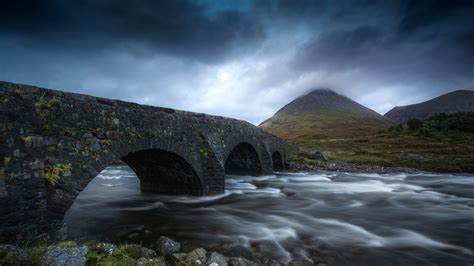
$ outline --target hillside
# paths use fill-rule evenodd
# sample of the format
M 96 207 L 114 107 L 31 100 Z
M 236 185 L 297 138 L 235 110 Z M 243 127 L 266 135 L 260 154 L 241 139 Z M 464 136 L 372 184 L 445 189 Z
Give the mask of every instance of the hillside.
M 458 90 L 437 97 L 421 103 L 411 105 L 395 107 L 385 114 L 384 116 L 395 123 L 406 123 L 411 118 L 415 118 L 423 120 L 439 113 L 447 113 L 445 114 L 463 112 L 474 112 L 474 91 L 466 90 Z
M 297 98 L 282 108 L 272 117 L 266 120 L 258 126 L 280 137 L 291 140 L 304 147 L 305 142 L 313 138 L 340 137 L 350 136 L 357 132 L 371 132 L 378 129 L 387 127 L 391 124 L 386 118 L 372 110 L 346 97 L 328 89 L 316 89 L 303 96 Z
M 409 167 L 432 171 L 449 172 L 474 172 L 474 137 L 472 120 L 474 116 L 467 113 L 441 116 L 425 121 L 419 129 L 411 130 L 406 126 L 391 126 L 389 119 L 353 101 L 346 97 L 329 90 L 318 89 L 296 99 L 282 108 L 272 117 L 262 123 L 260 127 L 278 136 L 298 144 L 303 152 L 295 160 L 318 165 L 323 168 L 327 168 L 346 163 L 350 164 L 373 165 L 395 167 Z M 425 103 L 419 104 L 421 110 L 440 110 L 433 112 L 458 112 L 468 110 L 472 101 L 472 91 L 457 91 L 439 97 Z M 324 162 L 315 160 L 311 154 L 317 151 L 322 152 L 328 161 Z

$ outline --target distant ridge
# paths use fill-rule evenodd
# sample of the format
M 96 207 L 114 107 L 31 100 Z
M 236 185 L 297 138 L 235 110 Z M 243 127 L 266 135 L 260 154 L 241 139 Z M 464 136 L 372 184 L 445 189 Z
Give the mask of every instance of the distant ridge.
M 423 120 L 428 118 L 436 114 L 441 113 L 473 112 L 474 112 L 474 91 L 470 90 L 458 90 L 448 93 L 447 93 L 432 99 L 421 103 L 404 106 L 398 106 L 393 108 L 384 115 L 387 118 L 396 123 L 406 123 L 411 118 L 415 118 Z
M 296 138 L 301 135 L 308 134 L 312 135 L 320 129 L 322 134 L 332 134 L 336 131 L 347 133 L 347 129 L 361 129 L 391 125 L 390 121 L 383 116 L 372 110 L 352 100 L 329 89 L 322 88 L 313 90 L 306 94 L 295 99 L 276 112 L 275 115 L 261 123 L 260 127 L 276 135 L 287 139 Z

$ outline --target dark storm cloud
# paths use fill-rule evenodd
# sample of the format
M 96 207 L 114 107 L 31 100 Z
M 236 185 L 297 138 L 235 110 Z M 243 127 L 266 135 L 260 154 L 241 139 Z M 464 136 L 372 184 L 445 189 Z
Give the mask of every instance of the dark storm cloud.
M 302 71 L 310 71 L 319 70 L 329 73 L 346 73 L 357 72 L 357 77 L 351 76 L 352 81 L 344 80 L 347 84 L 365 84 L 368 88 L 381 87 L 389 85 L 406 88 L 400 94 L 404 93 L 410 95 L 410 91 L 423 92 L 424 96 L 432 97 L 447 90 L 467 88 L 472 88 L 474 72 L 474 22 L 472 18 L 474 11 L 472 1 L 409 1 L 392 10 L 393 15 L 380 20 L 375 24 L 366 24 L 361 20 L 359 25 L 347 25 L 342 29 L 323 31 L 312 38 L 298 49 L 295 57 L 292 61 L 292 65 Z M 346 85 L 345 91 L 350 95 L 350 89 Z
M 240 48 L 257 43 L 265 38 L 264 32 L 258 22 L 240 12 L 228 10 L 210 15 L 206 13 L 206 7 L 195 2 L 178 0 L 174 1 L 155 1 L 151 0 L 139 1 L 89 1 L 85 0 L 77 1 L 62 1 L 21 0 L 5 2 L 0 9 L 0 30 L 3 35 L 8 34 L 13 37 L 18 37 L 57 49 L 68 49 L 72 48 L 76 50 L 93 49 L 107 49 L 117 47 L 130 49 L 136 46 L 156 52 L 197 59 L 203 61 L 212 61 L 222 59 L 235 48 Z
M 328 87 L 346 95 L 382 113 L 397 105 L 416 103 L 455 89 L 474 89 L 474 2 L 470 0 L 397 0 L 378 1 L 370 0 L 320 0 L 259 0 L 221 1 L 205 0 L 135 1 L 89 0 L 67 1 L 12 0 L 2 2 L 0 9 L 0 79 L 156 105 L 242 118 L 257 124 L 294 98 L 315 87 Z
M 398 27 L 400 32 L 409 33 L 437 24 L 438 25 L 443 24 L 448 26 L 461 27 L 465 25 L 455 23 L 457 20 L 467 22 L 472 19 L 473 3 L 471 0 L 454 0 L 450 1 L 438 0 L 410 0 L 402 5 L 402 17 Z

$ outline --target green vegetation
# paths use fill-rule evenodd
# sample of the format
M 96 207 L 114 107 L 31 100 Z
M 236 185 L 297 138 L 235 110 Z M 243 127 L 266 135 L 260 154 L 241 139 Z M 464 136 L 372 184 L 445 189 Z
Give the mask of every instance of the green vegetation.
M 90 265 L 136 265 L 136 261 L 140 256 L 140 251 L 138 247 L 134 246 L 125 245 L 119 247 L 114 251 L 112 255 L 109 255 L 101 251 L 93 250 L 89 251 L 87 255 L 87 264 Z
M 60 179 L 61 175 L 70 172 L 72 168 L 70 163 L 65 163 L 67 164 L 56 164 L 53 166 L 49 167 L 46 169 L 45 180 L 52 186 L 56 186 Z
M 25 249 L 27 256 L 28 265 L 40 265 L 40 256 L 48 249 L 48 245 L 36 245 L 38 246 L 34 246 L 26 247 Z
M 60 98 L 56 96 L 48 97 L 44 94 L 42 95 L 41 95 L 39 99 L 35 104 L 35 106 L 37 113 L 42 114 L 43 114 L 48 110 L 52 110 L 50 109 L 61 107 L 61 100 Z
M 205 160 L 208 159 L 209 153 L 208 149 L 204 148 L 200 148 L 199 151 L 201 158 Z
M 410 167 L 428 171 L 447 172 L 474 172 L 474 113 L 462 113 L 458 114 L 440 114 L 423 121 L 410 120 L 406 125 L 397 125 L 386 128 L 382 127 L 364 128 L 342 128 L 283 131 L 276 134 L 299 145 L 305 152 L 323 151 L 329 162 L 338 162 L 355 163 L 372 165 Z
M 141 257 L 141 247 L 136 245 L 121 245 L 116 248 L 111 255 L 107 254 L 103 250 L 97 249 L 97 243 L 92 242 L 81 244 L 88 247 L 89 251 L 86 256 L 87 261 L 87 265 L 136 265 L 136 260 Z M 75 242 L 69 241 L 46 245 L 46 244 L 24 247 L 24 249 L 27 254 L 28 265 L 40 265 L 40 256 L 49 249 L 57 247 L 71 247 L 80 246 Z M 160 257 L 157 259 L 165 261 L 168 259 L 164 257 Z M 153 262 L 145 262 L 145 265 L 154 265 Z M 181 265 L 189 265 L 185 263 Z
M 56 244 L 52 245 L 47 245 L 45 244 L 33 246 L 29 246 L 25 248 L 25 253 L 26 251 L 27 257 L 28 265 L 40 265 L 40 257 L 48 248 L 59 247 L 72 247 L 77 246 L 77 243 L 72 241 L 66 241 L 64 242 L 60 242 Z

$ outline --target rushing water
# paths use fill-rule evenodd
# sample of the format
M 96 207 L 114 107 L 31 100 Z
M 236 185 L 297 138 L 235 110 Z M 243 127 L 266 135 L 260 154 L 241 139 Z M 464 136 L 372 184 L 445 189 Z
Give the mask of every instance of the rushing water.
M 474 176 L 465 175 L 401 174 L 386 175 L 325 172 L 313 173 L 284 173 L 259 177 L 243 176 L 227 176 L 226 181 L 226 194 L 208 197 L 166 196 L 139 192 L 139 180 L 127 166 L 114 166 L 108 168 L 95 178 L 79 196 L 65 217 L 71 238 L 80 239 L 94 239 L 118 243 L 131 242 L 150 244 L 161 235 L 166 235 L 182 243 L 186 251 L 198 247 L 219 251 L 229 256 L 240 255 L 255 259 L 260 254 L 285 263 L 297 258 L 316 263 L 322 256 L 330 264 L 403 265 L 474 265 Z

